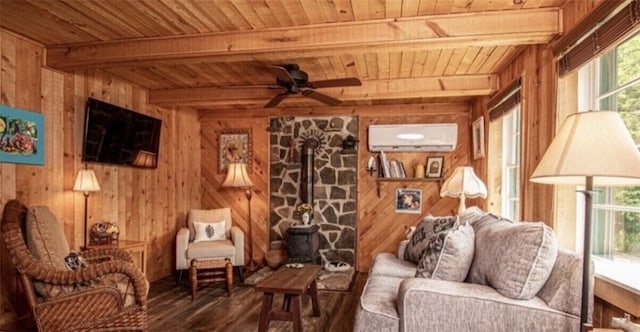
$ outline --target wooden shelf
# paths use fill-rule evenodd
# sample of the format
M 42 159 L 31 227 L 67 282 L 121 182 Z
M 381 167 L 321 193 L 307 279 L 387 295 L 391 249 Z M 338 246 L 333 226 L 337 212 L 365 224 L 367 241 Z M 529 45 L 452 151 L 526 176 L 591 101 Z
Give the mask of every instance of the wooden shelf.
M 440 186 L 443 180 L 442 176 L 437 178 L 378 178 L 376 179 L 377 189 L 377 194 L 379 198 L 381 195 L 380 186 L 381 188 L 381 183 L 390 182 L 403 183 L 432 182 L 437 182 L 439 187 Z

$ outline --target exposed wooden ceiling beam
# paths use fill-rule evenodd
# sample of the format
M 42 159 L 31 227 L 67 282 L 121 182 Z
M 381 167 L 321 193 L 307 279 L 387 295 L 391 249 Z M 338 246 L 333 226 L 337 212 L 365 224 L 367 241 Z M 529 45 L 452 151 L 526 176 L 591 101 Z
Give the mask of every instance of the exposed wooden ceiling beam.
M 420 78 L 385 80 L 374 80 L 364 81 L 362 86 L 337 88 L 325 88 L 316 90 L 344 101 L 420 98 L 439 97 L 461 97 L 468 96 L 489 95 L 498 89 L 498 75 L 465 75 L 434 78 Z M 213 87 L 155 90 L 149 90 L 149 103 L 154 105 L 170 107 L 178 106 L 185 107 L 196 107 L 202 105 L 215 105 L 222 106 L 226 105 L 257 104 L 263 105 L 281 91 L 276 89 L 255 88 L 243 89 L 233 89 Z
M 299 56 L 314 55 L 322 51 L 362 52 L 372 48 L 404 47 L 423 48 L 435 47 L 448 48 L 488 45 L 546 43 L 554 36 L 561 32 L 560 15 L 558 8 L 456 14 L 342 23 L 223 33 L 129 40 L 55 46 L 47 48 L 47 65 L 61 69 L 76 69 L 133 64 L 138 65 L 148 61 L 227 56 L 247 56 L 252 59 L 261 54 L 295 51 Z
M 402 114 L 406 116 L 430 114 L 437 115 L 467 114 L 471 117 L 471 105 L 466 102 L 456 102 L 452 103 L 426 103 L 382 105 L 350 106 L 326 106 L 322 105 L 318 106 L 313 106 L 277 108 L 264 109 L 260 106 L 257 108 L 237 110 L 239 108 L 230 108 L 200 109 L 200 122 L 213 121 L 217 121 L 222 117 L 226 118 L 235 117 L 242 118 L 253 117 L 276 116 L 313 116 L 334 115 L 357 114 L 363 116 L 392 117 Z

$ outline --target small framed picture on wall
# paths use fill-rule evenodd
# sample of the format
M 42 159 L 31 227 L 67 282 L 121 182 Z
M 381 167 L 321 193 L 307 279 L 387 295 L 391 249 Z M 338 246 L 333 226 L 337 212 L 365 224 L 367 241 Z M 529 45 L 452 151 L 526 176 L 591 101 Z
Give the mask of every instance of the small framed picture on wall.
M 422 199 L 422 191 L 419 189 L 397 189 L 396 194 L 396 207 L 395 211 L 398 213 L 406 213 L 419 214 L 421 213 Z
M 251 172 L 252 166 L 251 168 L 252 155 L 251 131 L 250 127 L 245 129 L 226 129 L 218 131 L 218 143 L 219 147 L 218 158 L 218 173 L 226 173 L 229 163 L 242 163 L 246 164 L 247 171 Z
M 484 136 L 484 118 L 485 117 L 481 116 L 473 122 L 472 129 L 473 139 L 472 143 L 473 151 L 473 159 L 476 160 L 485 157 Z
M 438 178 L 442 177 L 444 158 L 445 157 L 439 156 L 437 157 L 429 157 L 427 158 L 427 162 L 426 177 L 429 178 Z

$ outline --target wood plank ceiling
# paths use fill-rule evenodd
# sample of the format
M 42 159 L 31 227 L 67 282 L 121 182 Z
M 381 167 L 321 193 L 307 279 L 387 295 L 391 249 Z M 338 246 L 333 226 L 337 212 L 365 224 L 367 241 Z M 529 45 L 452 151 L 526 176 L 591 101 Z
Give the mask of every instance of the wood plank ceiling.
M 308 73 L 310 81 L 350 77 L 360 78 L 363 86 L 317 89 L 343 101 L 342 105 L 371 105 L 397 103 L 458 102 L 494 93 L 499 87 L 496 74 L 526 45 L 548 42 L 561 33 L 561 7 L 567 0 L 251 0 L 125 0 L 115 1 L 81 0 L 46 1 L 40 0 L 0 0 L 0 27 L 39 42 L 47 48 L 46 65 L 65 71 L 99 69 L 149 89 L 149 103 L 170 107 L 192 107 L 202 110 L 225 110 L 243 108 L 260 108 L 280 91 L 258 87 L 236 89 L 229 86 L 274 85 L 275 78 L 268 66 L 295 63 Z M 282 102 L 279 107 L 321 106 L 321 102 L 297 95 Z

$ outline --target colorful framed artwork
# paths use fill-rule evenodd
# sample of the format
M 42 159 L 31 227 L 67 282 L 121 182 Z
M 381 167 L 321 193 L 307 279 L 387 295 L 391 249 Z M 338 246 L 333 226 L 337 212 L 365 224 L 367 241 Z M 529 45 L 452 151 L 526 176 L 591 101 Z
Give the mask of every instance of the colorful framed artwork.
M 484 157 L 485 153 L 484 140 L 484 118 L 485 117 L 481 116 L 474 121 L 472 126 L 473 140 L 473 159 L 476 160 Z
M 436 157 L 429 157 L 427 158 L 427 162 L 426 177 L 429 178 L 438 178 L 442 177 L 443 167 L 444 161 L 444 157 L 440 156 Z
M 226 129 L 218 131 L 218 143 L 219 147 L 218 158 L 219 162 L 218 169 L 218 173 L 225 173 L 229 163 L 245 163 L 247 166 L 247 171 L 251 173 L 252 149 L 252 133 L 250 128 L 243 128 L 241 129 Z
M 422 205 L 422 191 L 419 189 L 397 189 L 396 194 L 396 213 L 403 213 L 420 214 Z
M 39 113 L 22 110 L 3 105 L 0 105 L 0 163 L 13 163 L 43 165 L 45 160 L 44 139 L 45 135 L 44 120 L 44 116 Z

